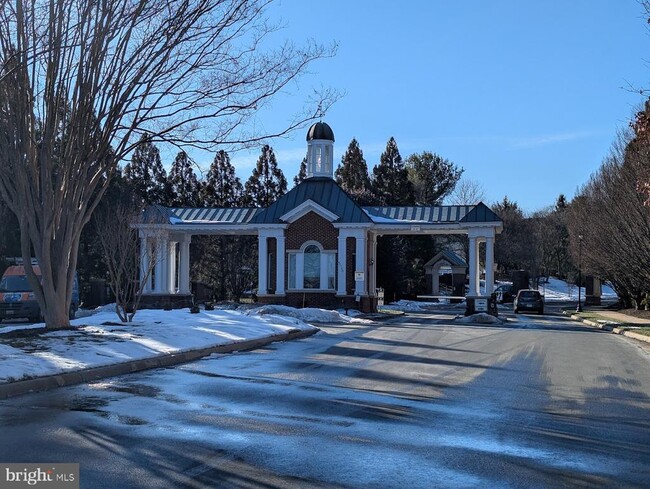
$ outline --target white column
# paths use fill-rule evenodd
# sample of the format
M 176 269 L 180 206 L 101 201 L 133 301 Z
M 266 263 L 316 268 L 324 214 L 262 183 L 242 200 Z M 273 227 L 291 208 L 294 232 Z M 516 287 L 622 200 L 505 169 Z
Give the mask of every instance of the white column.
M 179 247 L 180 260 L 179 261 L 179 294 L 189 294 L 191 289 L 190 278 L 190 250 L 191 236 L 186 234 L 180 242 Z
M 432 288 L 431 288 L 433 296 L 439 295 L 440 291 L 439 282 L 439 271 L 440 267 L 432 267 L 432 276 L 431 274 L 432 280 Z
M 168 251 L 169 245 L 169 239 L 166 237 L 162 237 L 159 241 L 160 281 L 160 286 L 158 290 L 159 293 L 168 293 L 169 287 L 169 255 Z
M 268 290 L 267 277 L 268 273 L 267 268 L 268 255 L 267 238 L 266 234 L 260 234 L 258 237 L 258 292 L 257 290 L 258 295 L 266 295 Z
M 337 295 L 341 296 L 346 295 L 346 285 L 347 265 L 346 261 L 347 255 L 347 250 L 346 246 L 347 234 L 340 230 L 339 231 L 337 259 L 337 272 L 338 276 L 337 283 Z
M 485 295 L 490 296 L 494 290 L 494 237 L 486 237 L 486 255 L 485 266 L 486 270 L 485 275 Z
M 362 236 L 356 236 L 356 257 L 355 272 L 364 272 L 364 279 L 360 281 L 355 280 L 355 295 L 367 295 L 367 280 L 366 273 L 367 275 L 366 264 L 366 239 L 365 234 Z
M 372 296 L 376 296 L 377 282 L 376 283 L 377 260 L 377 235 L 373 232 L 370 236 L 370 251 L 369 284 L 369 294 Z
M 176 241 L 169 240 L 167 250 L 168 264 L 167 262 L 168 267 L 167 290 L 169 294 L 176 294 L 177 290 L 176 287 L 177 275 L 176 258 Z
M 144 294 L 150 293 L 151 289 L 151 276 L 149 272 L 149 255 L 150 245 L 147 234 L 141 231 L 140 234 L 140 282 L 144 281 L 142 288 Z
M 477 282 L 478 264 L 477 241 L 477 237 L 469 236 L 469 255 L 468 259 L 469 273 L 469 285 L 468 296 L 474 296 L 478 295 L 478 288 L 479 282 Z
M 275 295 L 285 295 L 285 239 L 284 235 L 282 236 L 276 236 L 276 286 Z

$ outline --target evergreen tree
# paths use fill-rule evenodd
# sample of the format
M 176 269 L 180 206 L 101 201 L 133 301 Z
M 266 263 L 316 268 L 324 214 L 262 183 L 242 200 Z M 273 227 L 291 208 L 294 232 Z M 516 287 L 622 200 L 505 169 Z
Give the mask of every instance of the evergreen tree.
M 388 142 L 385 150 L 381 155 L 379 164 L 373 168 L 373 191 L 378 201 L 379 205 L 412 205 L 414 201 L 412 185 L 408 178 L 408 172 L 403 162 L 395 140 L 392 136 Z
M 504 228 L 503 232 L 497 235 L 495 241 L 495 260 L 505 273 L 514 270 L 525 269 L 532 273 L 533 272 L 531 248 L 537 243 L 532 243 L 534 234 L 530 223 L 517 203 L 512 201 L 506 196 L 503 200 L 492 205 L 492 210 L 503 220 Z
M 407 160 L 406 166 L 409 179 L 413 187 L 415 203 L 418 205 L 439 205 L 445 197 L 453 191 L 463 172 L 463 169 L 457 167 L 451 162 L 431 152 L 426 151 L 419 154 L 413 154 Z
M 293 180 L 294 186 L 296 186 L 299 184 L 306 178 L 307 174 L 306 169 L 307 159 L 305 156 L 301 162 L 298 174 L 295 176 Z
M 287 181 L 281 169 L 278 167 L 275 155 L 272 148 L 268 145 L 264 145 L 252 175 L 245 184 L 245 188 L 244 205 L 254 207 L 267 207 L 274 203 L 278 198 L 286 193 L 287 189 Z
M 210 207 L 235 207 L 240 205 L 243 192 L 241 180 L 236 176 L 234 167 L 231 163 L 228 153 L 222 150 L 217 152 L 208 172 L 205 184 L 203 187 L 202 196 L 203 205 Z
M 213 236 L 198 236 L 193 240 L 192 247 L 193 258 L 192 275 L 196 280 L 210 285 L 216 300 L 236 299 L 238 295 L 237 290 L 237 283 L 238 273 L 242 266 L 250 266 L 250 258 L 252 247 L 249 237 Z M 238 207 L 241 203 L 243 188 L 242 183 L 235 173 L 235 169 L 230 160 L 228 153 L 222 150 L 217 152 L 208 172 L 205 184 L 202 190 L 202 197 L 203 205 L 210 207 Z
M 200 204 L 200 195 L 201 191 L 199 182 L 193 170 L 191 162 L 186 152 L 180 151 L 176 157 L 171 167 L 168 179 L 172 192 L 172 198 L 169 204 L 172 207 L 198 207 Z
M 136 194 L 138 194 L 146 204 L 156 204 L 167 205 L 169 196 L 167 178 L 166 172 L 162 165 L 158 148 L 152 143 L 150 135 L 144 133 L 135 149 L 130 163 L 127 164 L 124 169 L 124 177 Z
M 372 193 L 372 188 L 368 172 L 368 168 L 357 140 L 353 138 L 341 159 L 341 163 L 337 168 L 335 172 L 335 177 L 337 182 L 348 195 L 360 205 L 372 205 L 376 203 Z

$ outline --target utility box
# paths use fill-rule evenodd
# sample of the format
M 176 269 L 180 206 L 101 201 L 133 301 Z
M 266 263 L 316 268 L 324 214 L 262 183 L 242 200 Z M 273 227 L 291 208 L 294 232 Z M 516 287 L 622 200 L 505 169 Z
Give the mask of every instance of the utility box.
M 524 270 L 518 270 L 513 272 L 512 273 L 512 280 L 513 288 L 512 292 L 515 297 L 519 290 L 526 289 L 530 289 L 530 279 L 528 271 Z

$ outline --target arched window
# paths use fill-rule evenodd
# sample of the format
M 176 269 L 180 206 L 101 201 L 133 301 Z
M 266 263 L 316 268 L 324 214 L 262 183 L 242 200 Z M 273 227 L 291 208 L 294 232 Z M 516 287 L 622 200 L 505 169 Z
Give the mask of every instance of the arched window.
M 334 290 L 336 277 L 336 252 L 323 249 L 319 243 L 312 241 L 304 244 L 300 251 L 288 251 L 288 289 L 301 290 L 305 289 L 314 290 Z
M 304 251 L 304 281 L 303 286 L 307 289 L 320 289 L 321 265 L 321 256 L 320 249 L 315 245 L 308 245 Z

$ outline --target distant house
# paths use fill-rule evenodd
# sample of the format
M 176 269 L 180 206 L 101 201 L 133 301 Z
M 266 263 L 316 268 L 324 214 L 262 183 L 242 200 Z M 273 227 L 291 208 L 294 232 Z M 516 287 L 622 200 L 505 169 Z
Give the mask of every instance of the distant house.
M 329 125 L 323 122 L 312 124 L 307 133 L 307 178 L 267 208 L 169 208 L 154 206 L 146 211 L 144 221 L 136 225 L 140 232 L 143 268 L 147 269 L 148 251 L 155 247 L 163 252 L 156 264 L 154 276 L 145 286 L 143 303 L 160 307 L 167 302 L 184 306 L 190 302 L 189 249 L 192 235 L 256 235 L 258 239 L 258 279 L 257 296 L 260 303 L 292 305 L 360 307 L 364 311 L 376 310 L 377 300 L 376 269 L 382 265 L 377 262 L 377 236 L 382 235 L 465 234 L 469 237 L 469 296 L 479 295 L 479 244 L 485 242 L 486 258 L 486 291 L 494 289 L 494 239 L 503 227 L 501 219 L 483 204 L 458 206 L 360 207 L 340 188 L 333 178 L 333 156 L 334 134 Z

